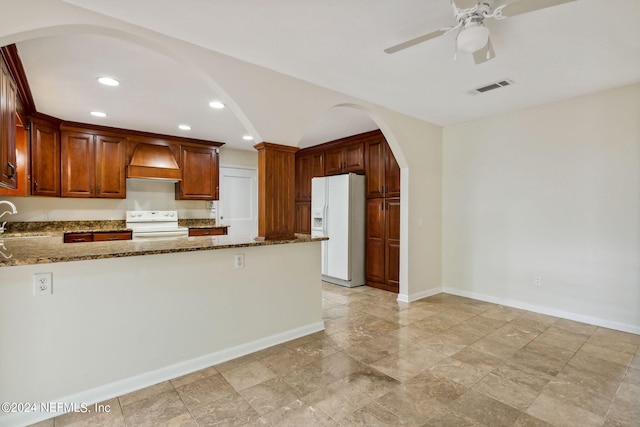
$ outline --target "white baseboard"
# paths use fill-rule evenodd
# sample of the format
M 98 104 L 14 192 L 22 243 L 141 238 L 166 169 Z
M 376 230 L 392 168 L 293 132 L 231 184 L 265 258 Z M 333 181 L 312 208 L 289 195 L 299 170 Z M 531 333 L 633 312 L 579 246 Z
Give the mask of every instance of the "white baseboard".
M 432 296 L 443 292 L 443 287 L 437 287 L 426 290 L 407 295 L 408 294 L 399 294 L 397 299 L 398 301 L 407 303 L 416 301 L 420 299 Z
M 555 309 L 535 305 L 520 301 L 501 298 L 479 293 L 466 291 L 444 286 L 442 290 L 445 293 L 469 298 L 492 303 L 552 316 L 575 321 L 617 330 L 636 334 L 640 334 L 640 326 L 613 321 Z
M 324 330 L 324 320 L 267 337 L 185 361 L 121 380 L 68 396 L 58 398 L 51 401 L 67 404 L 75 403 L 79 405 L 83 404 L 90 405 L 132 392 L 164 381 L 184 375 L 246 355 L 269 347 Z M 0 426 L 13 427 L 21 427 L 63 414 L 63 412 L 52 413 L 30 412 L 28 413 L 8 413 L 0 415 Z

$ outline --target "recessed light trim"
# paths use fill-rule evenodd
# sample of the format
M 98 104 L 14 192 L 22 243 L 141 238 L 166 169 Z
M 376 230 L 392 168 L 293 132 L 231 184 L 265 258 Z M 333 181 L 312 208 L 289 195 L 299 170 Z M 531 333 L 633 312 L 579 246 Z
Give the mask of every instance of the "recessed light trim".
M 244 140 L 248 141 L 252 141 L 254 138 L 252 136 L 248 135 L 245 135 L 241 138 Z
M 107 117 L 107 114 L 103 112 L 99 111 L 91 111 L 90 114 L 95 117 L 99 117 L 104 118 L 102 117 Z
M 191 130 L 191 127 L 188 125 L 184 124 L 180 124 L 179 126 L 178 124 L 178 128 L 181 130 L 185 130 L 186 131 Z
M 225 108 L 225 104 L 221 102 L 216 100 L 217 101 L 211 101 L 209 104 L 210 107 L 216 109 L 221 109 Z
M 109 86 L 119 86 L 120 82 L 117 80 L 113 78 L 109 77 L 99 77 L 98 80 L 98 82 L 104 85 Z

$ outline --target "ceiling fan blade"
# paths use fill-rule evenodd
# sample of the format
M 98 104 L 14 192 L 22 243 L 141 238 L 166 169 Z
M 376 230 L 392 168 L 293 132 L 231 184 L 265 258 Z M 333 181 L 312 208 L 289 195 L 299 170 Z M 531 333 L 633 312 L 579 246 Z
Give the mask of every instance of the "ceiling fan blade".
M 440 36 L 450 31 L 448 27 L 447 29 L 441 29 L 427 34 L 407 41 L 394 46 L 388 48 L 384 50 L 387 54 L 391 54 L 405 49 L 424 42 L 429 40 Z
M 473 53 L 473 58 L 476 65 L 483 63 L 492 59 L 495 57 L 495 53 L 490 39 L 489 38 L 487 45 L 483 48 Z
M 534 11 L 567 3 L 572 2 L 577 0 L 521 0 L 516 2 L 510 3 L 504 6 L 502 10 L 502 16 L 506 17 L 510 17 Z

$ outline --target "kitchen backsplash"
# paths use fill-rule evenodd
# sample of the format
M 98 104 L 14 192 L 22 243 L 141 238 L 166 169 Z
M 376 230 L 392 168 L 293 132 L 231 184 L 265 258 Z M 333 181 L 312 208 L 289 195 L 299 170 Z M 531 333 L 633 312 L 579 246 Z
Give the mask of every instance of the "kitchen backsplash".
M 3 197 L 16 205 L 18 213 L 11 216 L 9 222 L 48 221 L 107 220 L 124 220 L 126 210 L 177 210 L 179 218 L 215 218 L 215 211 L 210 211 L 208 202 L 202 201 L 189 201 L 175 200 L 175 184 L 171 182 L 144 180 L 131 180 L 127 181 L 127 199 L 99 199 L 38 197 Z

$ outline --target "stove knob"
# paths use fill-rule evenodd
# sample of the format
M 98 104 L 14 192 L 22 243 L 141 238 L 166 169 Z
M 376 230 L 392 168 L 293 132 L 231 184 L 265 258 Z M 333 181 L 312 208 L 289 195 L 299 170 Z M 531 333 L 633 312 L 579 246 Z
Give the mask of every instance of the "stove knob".
M 169 215 L 170 217 L 174 217 L 174 213 L 172 211 Z

